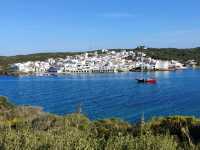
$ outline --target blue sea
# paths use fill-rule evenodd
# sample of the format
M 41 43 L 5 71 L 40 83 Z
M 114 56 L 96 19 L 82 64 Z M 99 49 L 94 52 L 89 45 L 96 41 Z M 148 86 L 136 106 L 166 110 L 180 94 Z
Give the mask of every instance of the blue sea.
M 83 113 L 93 120 L 115 117 L 131 122 L 138 120 L 143 112 L 146 120 L 154 116 L 183 115 L 189 115 L 200 116 L 200 70 L 196 69 L 196 70 L 189 69 L 187 70 L 183 70 L 172 72 L 156 72 L 144 73 L 143 76 L 149 77 L 153 77 L 157 79 L 157 84 L 139 84 L 134 80 L 142 75 L 138 72 L 124 73 L 84 74 L 77 74 L 61 76 L 37 77 L 31 76 L 22 77 L 0 76 L 0 95 L 6 96 L 14 103 L 18 105 L 31 105 L 43 107 L 44 111 L 61 115 L 63 115 L 75 112 L 78 105 L 82 104 Z

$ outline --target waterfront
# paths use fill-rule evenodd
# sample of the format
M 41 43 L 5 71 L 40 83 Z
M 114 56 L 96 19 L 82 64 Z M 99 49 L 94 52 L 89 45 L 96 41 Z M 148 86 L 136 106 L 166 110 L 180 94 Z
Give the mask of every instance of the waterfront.
M 55 77 L 12 77 L 4 76 L 0 77 L 0 94 L 8 97 L 17 104 L 25 104 L 38 106 L 42 106 L 45 111 L 62 115 L 69 113 L 74 112 L 78 104 L 82 102 L 83 111 L 90 119 L 98 119 L 116 117 L 129 121 L 137 120 L 141 115 L 144 112 L 146 120 L 152 116 L 169 115 L 179 114 L 184 115 L 191 115 L 200 116 L 200 104 L 199 100 L 200 94 L 200 70 L 180 70 L 173 72 L 153 72 L 143 74 L 146 76 L 155 77 L 158 81 L 156 85 L 137 84 L 135 78 L 140 77 L 140 72 L 128 73 L 116 73 L 94 74 L 78 74 Z

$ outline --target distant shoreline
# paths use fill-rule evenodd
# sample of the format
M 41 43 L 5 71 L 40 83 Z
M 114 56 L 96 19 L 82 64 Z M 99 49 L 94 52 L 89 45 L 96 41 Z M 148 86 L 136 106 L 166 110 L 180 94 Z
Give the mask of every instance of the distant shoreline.
M 127 71 L 111 72 L 80 72 L 74 73 L 70 72 L 62 73 L 47 73 L 49 72 L 41 73 L 31 73 L 15 72 L 0 72 L 0 76 L 16 76 L 14 77 L 21 76 L 58 76 L 73 75 L 89 74 L 107 74 L 120 73 L 124 73 L 139 72 L 143 72 L 140 70 L 130 70 L 132 71 Z M 143 71 L 144 73 L 149 72 L 173 72 L 183 70 L 196 69 L 200 69 L 200 66 L 198 66 L 194 68 L 180 69 L 173 69 L 157 70 L 145 70 Z

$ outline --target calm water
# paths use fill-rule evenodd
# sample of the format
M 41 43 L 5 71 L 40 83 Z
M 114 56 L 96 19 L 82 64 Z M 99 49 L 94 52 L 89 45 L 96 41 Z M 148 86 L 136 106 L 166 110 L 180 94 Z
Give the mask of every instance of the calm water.
M 165 72 L 145 73 L 146 76 L 156 77 L 159 82 L 155 85 L 138 84 L 135 80 L 135 78 L 140 77 L 140 73 L 92 74 L 69 75 L 57 77 L 0 77 L 0 94 L 9 97 L 15 104 L 28 104 L 43 107 L 45 111 L 63 115 L 69 113 L 74 112 L 78 104 L 82 103 L 84 113 L 91 119 L 99 119 L 111 117 L 118 117 L 128 121 L 136 121 L 141 115 L 144 112 L 146 120 L 153 116 L 169 115 L 178 114 L 200 116 L 200 70 L 183 70 L 185 71 L 169 72 Z

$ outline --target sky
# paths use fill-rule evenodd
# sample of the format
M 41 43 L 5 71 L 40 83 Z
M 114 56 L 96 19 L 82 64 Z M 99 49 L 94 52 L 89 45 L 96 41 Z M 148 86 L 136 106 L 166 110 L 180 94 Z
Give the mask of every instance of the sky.
M 80 51 L 103 48 L 133 48 L 139 45 L 143 44 L 149 47 L 174 47 L 179 48 L 200 47 L 200 0 L 116 0 L 0 0 L 0 55 L 10 55 L 25 54 L 43 52 L 74 51 Z

